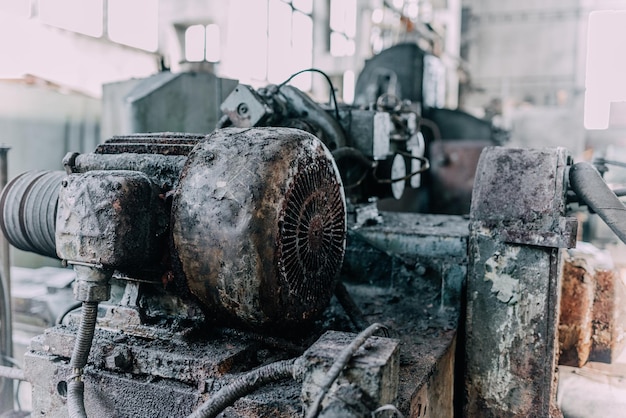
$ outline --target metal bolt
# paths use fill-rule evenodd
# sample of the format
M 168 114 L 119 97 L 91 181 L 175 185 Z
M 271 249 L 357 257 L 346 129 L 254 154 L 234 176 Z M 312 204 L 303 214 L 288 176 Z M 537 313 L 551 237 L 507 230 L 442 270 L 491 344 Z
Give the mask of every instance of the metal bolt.
M 249 108 L 247 104 L 245 103 L 240 103 L 237 108 L 237 112 L 240 116 L 244 116 L 249 112 Z
M 62 187 L 67 187 L 68 185 L 68 181 L 65 179 L 63 179 L 61 183 Z
M 420 264 L 417 264 L 415 267 L 417 275 L 422 276 L 426 273 L 426 267 Z
M 215 154 L 212 152 L 210 152 L 206 154 L 206 159 L 207 161 L 211 161 L 215 158 Z

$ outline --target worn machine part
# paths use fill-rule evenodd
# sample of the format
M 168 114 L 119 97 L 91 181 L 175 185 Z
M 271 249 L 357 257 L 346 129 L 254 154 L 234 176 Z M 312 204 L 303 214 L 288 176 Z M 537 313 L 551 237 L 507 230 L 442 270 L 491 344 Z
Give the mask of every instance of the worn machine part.
M 155 181 L 161 187 L 162 191 L 166 192 L 173 189 L 178 182 L 179 176 L 187 159 L 187 156 L 152 154 L 135 154 L 131 153 L 113 154 L 99 154 L 89 153 L 74 156 L 73 161 L 69 167 L 70 173 L 85 173 L 89 171 L 100 170 L 126 170 L 142 172 Z
M 119 136 L 114 136 L 96 148 L 95 154 L 119 154 L 123 153 L 146 154 L 175 155 L 188 155 L 198 141 L 205 137 L 199 134 L 176 133 L 164 132 L 166 133 L 146 134 L 135 134 Z
M 334 362 L 321 383 L 319 389 L 307 411 L 306 418 L 315 418 L 322 407 L 322 403 L 327 394 L 343 370 L 361 346 L 372 336 L 378 331 L 382 329 L 387 330 L 382 324 L 374 323 L 359 333 L 351 343 L 341 351 Z
M 626 243 L 626 208 L 613 191 L 607 185 L 597 170 L 592 164 L 585 162 L 580 162 L 573 165 L 570 170 L 569 177 L 572 188 L 581 200 L 600 216 L 603 220 L 619 238 L 622 242 Z
M 387 337 L 387 328 L 376 322 L 356 335 L 337 331 L 329 331 L 324 334 L 295 361 L 303 380 L 301 398 L 305 408 L 306 418 L 341 416 L 367 416 L 364 414 L 354 415 L 348 412 L 355 407 L 354 403 L 363 403 L 367 413 L 385 404 L 393 404 L 397 402 L 399 381 L 400 341 Z M 375 333 L 381 330 L 385 331 L 385 337 L 375 337 Z M 345 387 L 352 387 L 351 394 L 346 397 Z
M 561 264 L 560 248 L 574 247 L 577 223 L 565 217 L 566 169 L 570 160 L 565 149 L 530 150 L 493 147 L 485 149 L 479 160 L 470 216 L 469 259 L 467 283 L 466 362 L 464 415 L 474 417 L 561 416 L 556 406 L 558 342 L 557 337 Z
M 326 307 L 334 289 L 335 278 L 343 260 L 346 230 L 345 203 L 340 177 L 331 154 L 317 137 L 299 130 L 284 128 L 266 128 L 250 129 L 229 128 L 216 131 L 196 147 L 189 157 L 173 198 L 171 226 L 175 255 L 179 269 L 191 292 L 212 310 L 251 324 L 292 324 L 307 320 L 318 314 Z
M 165 232 L 160 218 L 166 218 L 162 200 L 158 196 L 160 191 L 144 173 L 125 170 L 112 171 L 92 171 L 82 174 L 71 174 L 64 180 L 59 194 L 56 233 L 57 252 L 60 257 L 71 262 L 89 263 L 114 268 L 134 269 L 155 264 L 159 260 Z
M 22 174 L 12 180 L 5 188 L 0 198 L 0 226 L 5 236 L 11 244 L 19 249 L 50 257 L 56 257 L 55 242 L 55 229 L 58 195 L 62 180 L 65 176 L 64 171 L 30 171 Z
M 287 85 L 282 85 L 279 89 L 280 94 L 285 98 L 293 109 L 297 109 L 298 113 L 297 118 L 309 121 L 315 126 L 321 130 L 323 134 L 321 138 L 331 151 L 346 146 L 347 142 L 343 129 L 337 120 L 321 109 L 319 105 L 303 92 L 295 87 Z

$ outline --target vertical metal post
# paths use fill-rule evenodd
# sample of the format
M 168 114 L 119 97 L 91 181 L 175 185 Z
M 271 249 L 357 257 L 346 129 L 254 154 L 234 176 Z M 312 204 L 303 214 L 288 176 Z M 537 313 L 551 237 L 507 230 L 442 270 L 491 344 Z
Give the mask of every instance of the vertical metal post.
M 569 159 L 564 149 L 534 150 L 503 148 L 486 148 L 481 155 L 474 185 L 470 217 L 469 256 L 467 283 L 466 353 L 464 417 L 561 417 L 556 405 L 558 346 L 557 334 L 561 278 L 561 249 L 575 246 L 577 219 L 565 217 L 565 174 Z
M 9 243 L 1 232 L 0 235 L 0 255 L 1 259 L 0 280 L 0 353 L 0 364 L 7 366 L 11 365 L 5 358 L 13 356 L 12 319 L 10 268 Z M 5 378 L 0 381 L 0 413 L 13 410 L 13 380 Z M 0 145 L 0 193 L 7 184 L 8 174 L 7 153 L 11 147 Z

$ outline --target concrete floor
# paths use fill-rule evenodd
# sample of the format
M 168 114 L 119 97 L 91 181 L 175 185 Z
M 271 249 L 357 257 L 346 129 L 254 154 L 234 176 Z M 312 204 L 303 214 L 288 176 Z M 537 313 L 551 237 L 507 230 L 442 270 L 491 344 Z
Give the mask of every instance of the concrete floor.
M 598 417 L 609 418 L 621 418 L 626 417 L 626 351 L 614 364 L 588 363 L 582 368 L 577 368 L 565 366 L 559 366 L 559 379 L 558 404 L 562 411 L 565 418 L 594 418 Z

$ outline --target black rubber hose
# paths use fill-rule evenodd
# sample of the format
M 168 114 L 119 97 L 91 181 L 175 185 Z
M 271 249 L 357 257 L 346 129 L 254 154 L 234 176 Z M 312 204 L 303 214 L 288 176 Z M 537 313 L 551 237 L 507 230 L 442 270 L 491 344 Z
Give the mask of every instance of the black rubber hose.
M 620 239 L 622 242 L 626 243 L 626 207 L 610 189 L 600 174 L 592 164 L 585 162 L 580 162 L 573 165 L 570 170 L 569 177 L 571 186 L 580 199 L 589 206 L 592 210 L 598 214 Z
M 215 417 L 227 407 L 231 405 L 240 398 L 252 392 L 263 385 L 285 379 L 294 377 L 294 364 L 296 359 L 275 362 L 251 371 L 237 378 L 232 382 L 222 388 L 203 404 L 198 409 L 188 416 L 188 418 L 211 418 Z
M 81 321 L 79 327 L 70 363 L 72 370 L 72 374 L 68 380 L 68 388 L 67 399 L 68 413 L 70 418 L 87 418 L 84 402 L 84 383 L 82 379 L 83 369 L 87 363 L 88 358 L 92 343 L 96 323 L 98 307 L 98 302 L 83 302 Z

